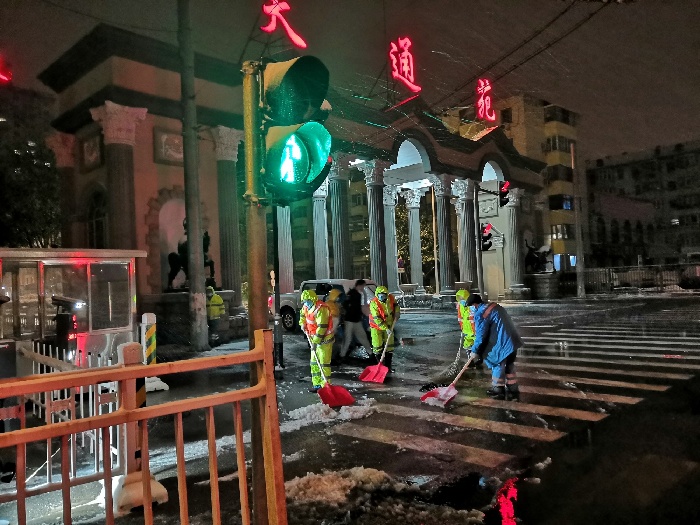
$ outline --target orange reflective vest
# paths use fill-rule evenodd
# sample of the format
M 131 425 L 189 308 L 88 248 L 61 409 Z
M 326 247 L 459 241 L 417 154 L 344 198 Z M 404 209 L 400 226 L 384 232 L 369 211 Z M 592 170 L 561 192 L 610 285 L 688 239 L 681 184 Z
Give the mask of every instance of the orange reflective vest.
M 387 303 L 385 304 L 379 301 L 378 297 L 374 297 L 370 302 L 370 327 L 375 329 L 386 330 L 390 328 L 396 316 L 396 304 L 394 296 L 388 293 Z
M 300 324 L 303 330 L 307 332 L 314 343 L 323 344 L 329 342 L 333 339 L 334 331 L 333 319 L 331 315 L 328 307 L 323 301 L 319 301 L 310 309 L 303 305 L 300 315 Z M 313 340 L 318 338 L 318 341 Z

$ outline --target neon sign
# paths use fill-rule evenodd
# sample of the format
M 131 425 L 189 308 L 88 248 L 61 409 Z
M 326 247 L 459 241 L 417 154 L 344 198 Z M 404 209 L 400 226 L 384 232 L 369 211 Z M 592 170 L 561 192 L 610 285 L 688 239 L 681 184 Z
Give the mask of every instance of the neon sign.
M 307 45 L 303 38 L 293 30 L 285 18 L 283 12 L 292 9 L 287 1 L 269 0 L 270 4 L 264 4 L 262 7 L 264 14 L 270 17 L 269 22 L 267 25 L 261 27 L 261 30 L 268 33 L 271 33 L 276 30 L 278 20 L 290 39 L 297 47 L 306 49 Z
M 491 95 L 488 93 L 491 91 L 492 87 L 488 79 L 478 79 L 478 82 L 476 90 L 478 98 L 477 103 L 477 117 L 482 120 L 492 121 L 492 122 L 496 120 L 496 115 L 491 106 Z
M 501 515 L 501 521 L 502 525 L 516 525 L 516 520 L 513 502 L 517 500 L 518 491 L 515 485 L 519 478 L 515 477 L 507 480 L 499 490 L 496 497 L 498 510 Z
M 395 80 L 399 80 L 406 85 L 411 92 L 418 93 L 423 88 L 415 83 L 414 62 L 412 54 L 409 50 L 412 43 L 409 37 L 404 38 L 398 38 L 397 43 L 391 41 L 389 54 L 392 65 L 392 76 Z

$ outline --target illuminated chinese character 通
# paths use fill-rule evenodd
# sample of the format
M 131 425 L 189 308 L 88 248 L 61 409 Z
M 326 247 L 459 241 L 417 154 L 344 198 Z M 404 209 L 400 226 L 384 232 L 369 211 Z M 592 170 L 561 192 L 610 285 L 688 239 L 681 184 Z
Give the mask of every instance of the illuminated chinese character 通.
M 261 30 L 270 33 L 276 30 L 278 19 L 291 41 L 298 47 L 306 49 L 307 45 L 303 38 L 294 31 L 284 17 L 283 12 L 291 9 L 288 2 L 276 0 L 269 0 L 269 4 L 264 4 L 262 7 L 264 14 L 270 17 L 269 22 L 267 25 L 261 27 Z
M 477 117 L 482 120 L 495 121 L 496 117 L 495 113 L 491 106 L 491 95 L 489 93 L 492 88 L 489 80 L 485 79 L 478 79 L 477 92 L 478 97 L 477 106 Z
M 415 83 L 414 64 L 412 53 L 408 50 L 412 44 L 411 39 L 407 38 L 398 38 L 397 43 L 391 42 L 389 55 L 392 63 L 392 77 L 404 83 L 412 92 L 416 93 L 420 92 L 422 88 Z

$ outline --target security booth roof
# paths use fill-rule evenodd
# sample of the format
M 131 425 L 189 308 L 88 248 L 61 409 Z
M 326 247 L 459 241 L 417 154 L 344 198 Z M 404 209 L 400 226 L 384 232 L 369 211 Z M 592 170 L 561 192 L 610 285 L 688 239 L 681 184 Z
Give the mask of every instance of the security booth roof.
M 50 248 L 46 249 L 34 248 L 0 248 L 0 261 L 44 261 L 74 259 L 97 260 L 116 260 L 114 259 L 126 260 L 134 258 L 147 257 L 147 252 L 143 250 L 90 249 L 58 248 Z

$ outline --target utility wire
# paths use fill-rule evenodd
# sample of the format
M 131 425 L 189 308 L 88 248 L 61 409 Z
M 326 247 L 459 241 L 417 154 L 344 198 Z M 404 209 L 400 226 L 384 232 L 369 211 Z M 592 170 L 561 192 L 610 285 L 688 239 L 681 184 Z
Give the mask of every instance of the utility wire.
M 547 22 L 523 41 L 512 48 L 507 52 L 496 59 L 486 66 L 478 73 L 474 75 L 456 88 L 450 93 L 444 96 L 430 105 L 433 108 L 467 87 L 480 76 L 492 69 L 521 49 L 549 28 L 558 20 L 562 17 L 577 4 L 577 0 L 572 0 L 566 7 L 553 18 Z
M 51 0 L 41 0 L 42 2 L 55 8 L 70 12 L 96 21 L 112 25 L 119 26 L 130 29 L 167 33 L 177 33 L 177 29 L 172 30 L 168 29 L 152 27 L 140 26 L 108 20 L 91 14 L 59 4 Z

